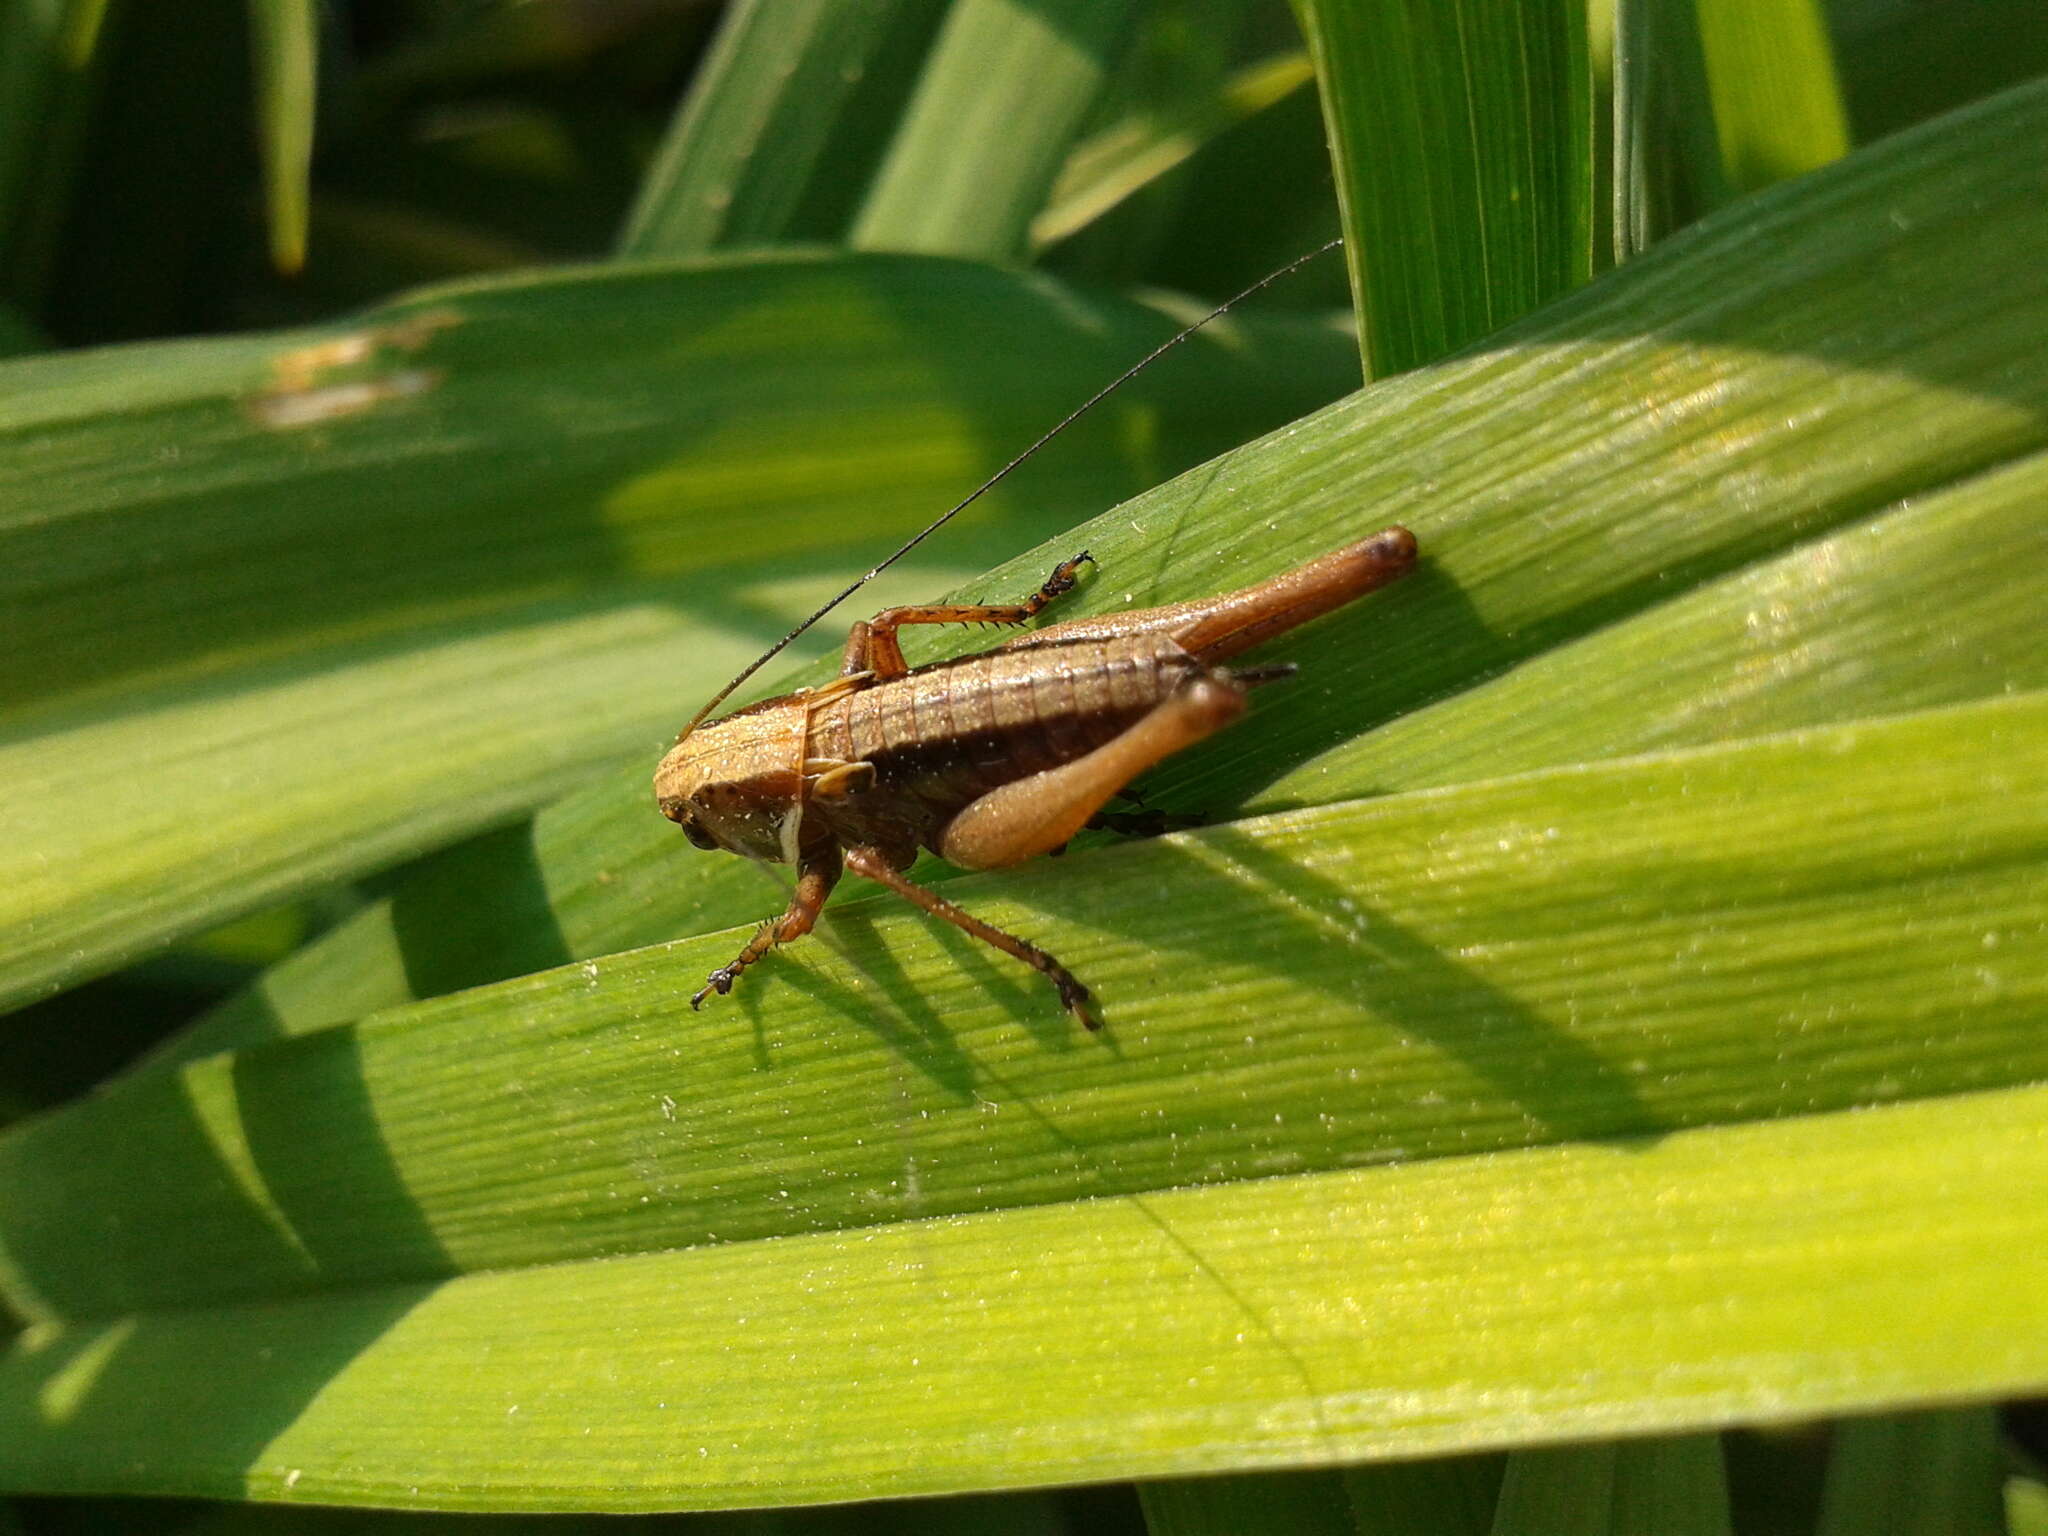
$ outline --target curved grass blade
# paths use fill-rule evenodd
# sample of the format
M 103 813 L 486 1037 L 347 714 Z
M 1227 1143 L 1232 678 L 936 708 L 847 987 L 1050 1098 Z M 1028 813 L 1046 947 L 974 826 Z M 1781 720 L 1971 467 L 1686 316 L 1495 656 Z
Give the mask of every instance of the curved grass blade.
M 1068 156 L 1042 210 L 1030 223 L 1031 244 L 1039 250 L 1071 237 L 1127 199 L 1182 166 L 1207 143 L 1226 130 L 1312 86 L 1314 70 L 1305 53 L 1290 51 L 1240 67 L 1220 81 L 1214 93 L 1176 106 L 1170 114 L 1150 113 L 1128 118 L 1078 144 Z
M 1236 292 L 1303 252 L 1318 248 L 1340 233 L 1323 119 L 1312 82 L 1208 134 L 1174 167 L 1137 187 L 1057 244 L 1041 249 L 1034 258 L 1041 266 L 1077 280 L 1158 287 L 1218 297 Z M 1306 313 L 1349 314 L 1352 303 L 1344 264 L 1329 261 L 1297 273 L 1265 296 L 1274 305 Z M 1127 122 L 1102 129 L 1076 146 L 1052 195 L 1059 200 L 1067 179 L 1136 125 Z M 1171 123 L 1188 116 L 1191 98 L 1177 94 L 1153 108 L 1152 121 Z M 1261 80 L 1257 69 L 1239 78 L 1239 84 L 1276 84 L 1285 66 L 1274 57 L 1275 74 Z M 1122 93 L 1146 101 L 1141 89 Z
M 1734 198 L 1818 168 L 1846 154 L 1851 142 L 1847 113 L 1829 39 L 1830 15 L 1808 0 L 1739 0 L 1700 6 L 1686 0 L 1621 0 L 1616 8 L 1615 247 L 1627 258 Z
M 9 300 L 31 309 L 44 293 L 64 226 L 72 211 L 80 147 L 92 98 L 108 0 L 60 0 L 54 4 L 11 3 L 0 11 L 0 272 Z
M 1633 259 L 1663 238 L 1730 200 L 1699 35 L 1700 11 L 1694 0 L 1616 0 L 1614 9 L 1613 118 L 1613 247 L 1619 260 Z
M 1971 481 L 2048 443 L 2048 286 L 2035 253 L 2048 246 L 2048 212 L 2014 147 L 2048 135 L 2048 89 L 2034 87 L 1890 142 L 1724 213 L 1471 356 L 1380 385 L 1095 521 L 965 589 L 984 598 L 1029 590 L 1054 560 L 1089 546 L 1105 573 L 1068 611 L 1099 611 L 1222 590 L 1399 519 L 1416 528 L 1429 555 L 1419 576 L 1300 640 L 1301 684 L 1266 701 L 1259 725 L 1183 755 L 1148 780 L 1148 794 L 1173 809 L 1220 816 L 1249 797 L 1298 803 L 1911 707 L 2039 682 L 2022 617 L 2038 572 L 2039 464 Z M 192 1043 L 201 1050 L 338 1021 L 448 983 L 462 985 L 764 915 L 776 896 L 738 861 L 679 858 L 673 831 L 646 807 L 645 761 L 591 783 L 496 849 L 421 875 L 270 977 Z M 474 933 L 444 945 L 437 917 L 458 890 Z M 1869 519 L 1931 562 L 1918 579 Z M 1956 649 L 1941 669 L 1912 651 L 1923 642 Z M 1519 692 L 1522 666 L 1558 688 Z
M 311 0 L 249 0 L 272 259 L 280 272 L 295 273 L 303 266 L 306 253 L 310 177 L 316 101 L 317 25 Z
M 1848 121 L 1828 34 L 1828 9 L 1814 0 L 1717 0 L 1698 9 L 1699 37 L 1726 187 L 1736 196 L 1812 170 L 1844 155 L 1850 146 Z

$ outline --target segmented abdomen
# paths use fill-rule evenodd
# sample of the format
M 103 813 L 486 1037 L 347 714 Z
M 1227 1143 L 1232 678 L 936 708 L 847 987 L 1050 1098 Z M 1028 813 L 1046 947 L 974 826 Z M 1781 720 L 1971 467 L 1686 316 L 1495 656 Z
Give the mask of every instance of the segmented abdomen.
M 1121 733 L 1171 693 L 1200 664 L 1172 640 L 1153 634 L 1080 641 L 988 653 L 924 669 L 870 687 L 818 708 L 811 721 L 809 751 L 813 758 L 872 762 L 879 784 L 906 789 L 932 801 L 964 801 L 998 786 L 1077 758 Z

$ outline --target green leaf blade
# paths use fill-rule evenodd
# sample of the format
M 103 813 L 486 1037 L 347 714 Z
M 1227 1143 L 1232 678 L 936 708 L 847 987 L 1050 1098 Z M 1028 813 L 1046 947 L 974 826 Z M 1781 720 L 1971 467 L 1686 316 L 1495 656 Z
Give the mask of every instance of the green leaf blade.
M 1706 583 L 1686 595 L 1554 649 L 1507 673 L 1333 748 L 1275 780 L 1249 802 L 1257 809 L 1409 789 L 1923 708 L 2048 686 L 2048 663 L 2029 624 L 2048 547 L 2038 510 L 2048 493 L 2048 456 L 2036 454 Z
M 852 231 L 850 243 L 862 249 L 917 251 L 1016 261 L 1026 246 L 1031 222 L 1043 208 L 1070 144 L 1136 18 L 1132 0 L 954 0 L 919 84 Z
M 168 1314 L 27 1334 L 0 1365 L 0 1484 L 46 1491 L 124 1491 L 454 1508 L 657 1509 L 741 1507 L 1413 1455 L 1849 1411 L 1922 1396 L 2025 1392 L 2048 1377 L 2048 1340 L 2029 1283 L 2048 1223 L 2032 1194 L 2048 1177 L 2043 1088 L 1610 1144 L 1305 1177 L 466 1278 L 445 1285 Z
M 853 192 L 873 171 L 874 95 L 907 96 L 923 33 L 937 22 L 939 0 L 888 0 L 852 6 L 821 0 L 731 6 L 645 181 L 621 239 L 618 254 L 632 258 L 672 257 L 827 234 L 833 221 L 820 205 L 854 205 Z
M 1699 8 L 1699 30 L 1726 186 L 1737 195 L 1822 166 L 1846 153 L 1851 143 L 1847 116 L 1829 38 L 1827 8 L 1807 0 L 1720 0 Z
M 317 23 L 311 0 L 250 0 L 261 139 L 267 189 L 271 258 L 281 272 L 295 273 L 304 265 L 309 218 L 310 180 L 316 103 Z
M 1301 803 L 1916 707 L 2039 683 L 2023 617 L 2041 557 L 2032 507 L 2048 425 L 2048 298 L 2032 253 L 2048 239 L 2048 214 L 2009 146 L 2048 132 L 2048 93 L 2037 88 L 2004 97 L 1720 216 L 1472 355 L 1374 388 L 1011 562 L 964 592 L 1011 598 L 1078 546 L 1095 550 L 1105 576 L 1067 601 L 1076 614 L 1221 591 L 1399 519 L 1420 536 L 1425 564 L 1408 582 L 1276 649 L 1304 666 L 1299 704 L 1275 698 L 1260 723 L 1164 764 L 1145 787 L 1162 806 L 1217 817 L 1238 804 Z M 763 917 L 776 898 L 747 871 L 713 864 L 664 880 L 673 831 L 647 811 L 637 771 L 626 767 L 540 814 L 530 840 L 461 877 L 487 936 L 451 967 L 434 962 L 438 876 L 424 875 L 413 896 L 373 907 L 316 952 L 285 966 L 195 1043 L 202 1049 L 323 1024 L 419 995 L 419 977 L 454 972 L 470 983 L 518 973 L 538 953 L 558 962 Z M 1919 638 L 1970 654 L 1955 666 L 1912 654 Z M 1525 692 L 1514 668 L 1577 693 Z M 1698 587 L 1697 606 L 1657 612 Z M 1960 260 L 1983 284 L 1951 281 Z
M 1589 279 L 1592 261 L 1592 108 L 1583 5 L 1569 1 L 1507 8 L 1298 0 L 1296 6 L 1315 61 L 1332 145 L 1367 376 L 1379 377 L 1443 358 Z
M 1719 1440 L 1710 1434 L 1520 1451 L 1510 1455 L 1493 1526 L 1494 1536 L 1608 1536 L 1633 1531 L 1654 1531 L 1671 1536 L 1731 1536 L 1728 1493 Z
M 837 907 L 817 937 L 779 953 L 724 1004 L 693 1012 L 685 1000 L 745 936 L 732 931 L 589 962 L 127 1082 L 0 1138 L 0 1271 L 24 1313 L 76 1317 L 337 1284 L 360 1285 L 1294 1172 L 1634 1134 L 2025 1083 L 2048 1075 L 2038 1016 L 2048 997 L 2048 818 L 2023 788 L 2048 771 L 2048 693 L 1260 819 L 948 885 L 969 910 L 1056 953 L 1094 986 L 1110 1030 L 1101 1041 L 1079 1037 L 1040 980 L 895 903 Z M 70 1215 L 82 1203 L 125 1231 L 183 1234 L 142 1248 L 77 1247 Z
M 2040 84 L 1733 204 L 1666 242 L 1703 202 L 1828 161 L 1858 131 L 2024 78 L 2034 41 L 2010 0 L 1898 48 L 1925 21 L 1873 0 L 1819 8 L 1738 2 L 1707 15 L 1708 48 L 1618 115 L 1624 272 L 1071 531 L 1076 515 L 1311 405 L 1343 338 L 1231 318 L 1197 342 L 1185 391 L 1149 378 L 990 505 L 978 553 L 927 557 L 861 602 L 931 598 L 1001 553 L 1069 529 L 963 592 L 1012 599 L 1084 543 L 1103 563 L 1066 611 L 1099 614 L 1236 586 L 1400 519 L 1426 552 L 1412 579 L 1258 657 L 1301 665 L 1246 721 L 1136 786 L 1206 827 L 987 876 L 915 872 L 1073 963 L 1105 998 L 1107 1033 L 1077 1031 L 1034 977 L 850 883 L 819 929 L 698 1017 L 682 1005 L 782 894 L 739 860 L 697 856 L 648 807 L 648 765 L 702 690 L 1106 376 L 1170 322 L 1026 278 L 799 254 L 461 285 L 318 329 L 0 366 L 0 651 L 0 1001 L 147 959 L 11 1021 L 0 1138 L 0 1292 L 33 1319 L 0 1350 L 0 1487 L 504 1509 L 689 1509 L 975 1491 L 899 1523 L 1051 1531 L 1060 1498 L 985 1492 L 1098 1478 L 1177 1479 L 1150 1503 L 1190 1528 L 1699 1529 L 1820 1512 L 1820 1413 L 1878 1414 L 1835 1433 L 1825 1523 L 1999 1530 L 1996 1397 L 2048 1384 L 2038 1287 L 2048 995 L 2048 677 L 2033 639 L 2048 550 L 2048 297 Z M 316 270 L 289 284 L 259 274 L 260 143 L 304 190 L 314 17 L 300 0 L 141 8 L 24 0 L 0 36 L 0 260 L 51 339 L 152 334 L 351 306 L 421 274 L 535 262 L 613 227 L 714 17 L 701 7 L 413 6 L 324 84 Z M 961 0 L 1023 48 L 945 60 L 891 171 L 905 226 L 1021 260 L 1075 128 L 1150 122 L 1061 213 L 1088 221 L 1037 258 L 1068 277 L 1221 295 L 1325 237 L 1327 161 L 1311 95 L 1232 67 L 1289 48 L 1282 13 L 1228 0 L 1147 6 L 1121 62 L 1043 31 L 1062 16 L 1115 29 L 1120 8 Z M 1322 58 L 1332 92 L 1429 126 L 1383 186 L 1446 194 L 1374 253 L 1455 319 L 1576 249 L 1569 217 L 1525 218 L 1576 153 L 1573 0 L 1543 12 L 1372 12 L 1384 57 Z M 861 30 L 943 0 L 778 11 L 741 1 L 748 56 L 712 64 L 642 202 L 688 215 L 678 241 L 841 240 L 910 93 L 924 42 Z M 359 897 L 306 886 L 403 860 L 354 918 L 107 1092 L 62 1101 L 227 973 L 176 935 L 278 897 L 264 959 Z M 294 25 L 305 71 L 248 121 L 239 11 Z M 1621 94 L 1670 42 L 1629 25 L 1691 6 L 1623 0 Z M 2005 1521 L 2032 1530 L 2042 1480 L 2010 1476 Z M 227 1509 L 200 1524 L 292 1524 L 310 1516 Z M 1508 269 L 1432 271 L 1438 246 Z
M 2006 1536 L 2003 1493 L 2005 1456 L 1996 1411 L 1989 1407 L 1969 1407 L 1856 1419 L 1836 1427 L 1824 1490 L 1818 1536 L 1848 1536 L 1848 1532 L 1883 1530 L 1904 1536 L 1952 1532 L 1959 1536 Z

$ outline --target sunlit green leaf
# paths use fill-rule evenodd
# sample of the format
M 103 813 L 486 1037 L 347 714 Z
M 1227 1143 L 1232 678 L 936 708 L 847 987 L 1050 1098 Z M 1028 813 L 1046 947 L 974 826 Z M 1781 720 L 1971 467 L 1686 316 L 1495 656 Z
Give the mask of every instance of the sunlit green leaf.
M 0 1484 L 50 1490 L 122 1490 L 453 1507 L 634 1508 L 716 1507 L 1045 1484 L 1407 1454 L 1840 1411 L 1922 1394 L 2026 1390 L 2048 1379 L 2048 1334 L 2031 1292 L 2048 1219 L 2034 1193 L 2048 1177 L 2048 1090 L 2035 1088 L 1761 1125 L 1224 1186 L 485 1274 L 434 1285 L 346 1291 L 31 1330 L 0 1366 Z
M 1256 793 L 1251 804 L 1267 807 L 1424 786 L 1995 695 L 2016 689 L 2048 687 L 2048 656 L 2035 623 L 2048 558 L 2048 454 L 2036 454 L 1946 490 L 1909 499 L 1894 510 L 1702 585 L 1693 592 L 1592 632 L 1479 685 L 1315 756 Z
M 1844 154 L 1849 146 L 1849 131 L 1829 40 L 1827 8 L 1817 0 L 1699 0 L 1697 24 L 1726 184 L 1737 195 L 1816 168 Z
M 328 1285 L 376 1283 L 1265 1175 L 1632 1134 L 2047 1079 L 2048 806 L 2021 791 L 2048 772 L 2048 692 L 1911 716 L 1279 815 L 951 882 L 947 891 L 980 917 L 1044 945 L 1094 986 L 1109 1033 L 1082 1038 L 1040 978 L 891 898 L 836 906 L 821 936 L 779 952 L 700 1013 L 686 999 L 746 936 L 735 929 L 578 964 L 131 1080 L 0 1140 L 0 1264 L 22 1309 L 75 1317 Z M 147 1244 L 77 1243 L 77 1209 Z
M 2048 438 L 2048 303 L 2033 252 L 2048 242 L 2048 207 L 2007 145 L 2048 130 L 2048 92 L 2033 91 L 1964 117 L 1943 131 L 1887 146 L 1712 221 L 1473 357 L 1385 384 L 1005 566 L 969 591 L 1014 596 L 1080 541 L 1104 563 L 1069 611 L 1097 611 L 1219 590 L 1399 519 L 1422 537 L 1424 571 L 1358 612 L 1288 644 L 1304 676 L 1265 698 L 1259 722 L 1164 765 L 1148 791 L 1172 808 L 1221 816 L 1237 803 L 1304 803 L 1884 713 L 2044 683 L 2028 620 L 2043 569 L 2040 447 Z M 329 1023 L 415 996 L 764 916 L 780 898 L 737 860 L 679 856 L 673 831 L 648 809 L 644 759 L 545 809 L 532 828 L 454 855 L 269 977 L 192 1042 L 199 1049 Z M 1952 282 L 1958 260 L 1981 282 Z
M 1839 1436 L 1827 1516 L 1836 1527 L 1996 1528 L 1990 1415 L 1962 1404 L 2048 1386 L 2037 1285 L 2048 1082 L 2048 681 L 2034 652 L 2048 464 L 2048 229 L 2032 147 L 2048 138 L 2041 86 L 1728 208 L 1596 286 L 1018 557 L 966 590 L 1014 598 L 1083 542 L 1103 564 L 1067 610 L 1096 613 L 1236 584 L 1398 518 L 1426 550 L 1413 579 L 1269 651 L 1302 667 L 1243 724 L 1147 780 L 1148 798 L 1209 825 L 984 877 L 925 868 L 973 911 L 1050 946 L 1098 988 L 1109 1030 L 1082 1034 L 1033 975 L 851 882 L 819 929 L 695 1015 L 686 998 L 781 895 L 749 865 L 690 851 L 646 804 L 652 756 L 723 668 L 1109 374 L 1164 319 L 980 268 L 781 257 L 638 273 L 463 286 L 343 326 L 0 368 L 0 578 L 18 666 L 0 682 L 0 920 L 69 979 L 223 914 L 469 832 L 187 1041 L 183 1067 L 144 1071 L 0 1135 L 0 1287 L 34 1322 L 0 1362 L 0 1487 L 606 1512 L 977 1491 L 987 1504 L 827 1516 L 825 1527 L 1055 1534 L 1061 1504 L 988 1490 L 1159 1478 L 1153 1512 L 1243 1530 L 1348 1515 L 1355 1530 L 1477 1530 L 1514 1529 L 1722 1528 L 1717 1427 L 1881 1412 Z M 433 0 L 411 10 L 505 45 L 333 71 L 343 141 L 367 102 L 405 165 L 355 184 L 411 218 L 407 175 L 454 142 L 560 155 L 531 227 L 601 244 L 710 13 Z M 198 12 L 125 6 L 99 132 L 192 172 L 94 173 L 50 334 L 113 334 L 283 310 L 106 229 L 213 232 L 188 187 L 208 178 L 253 208 L 250 174 L 168 126 L 197 101 L 241 151 Z M 1349 343 L 1305 327 L 1230 325 L 1198 344 L 1184 395 L 1152 378 L 950 549 L 862 603 L 921 596 L 1212 449 L 1210 426 L 1298 416 Z M 1316 213 L 1299 96 L 1226 130 L 1060 247 L 1061 270 L 1204 293 Z M 1028 214 L 1092 63 L 1035 50 L 980 80 L 959 52 L 910 177 L 952 239 Z M 49 1103 L 120 1031 L 162 1027 L 168 955 L 19 1015 L 65 1066 L 0 1109 Z M 1521 126 L 1572 98 L 1479 47 L 1322 62 L 1355 89 L 1406 74 L 1470 97 L 1442 122 Z M 1145 58 L 1253 59 L 1292 42 L 1232 0 L 1152 11 L 1091 125 L 1133 112 Z M 1737 1516 L 1811 1527 L 1826 1429 L 1727 1435 Z M 1269 191 L 1224 162 L 1286 119 Z M 983 11 L 1022 38 L 1060 12 L 1023 0 Z M 834 155 L 896 127 L 869 99 Z M 517 182 L 457 171 L 474 208 Z

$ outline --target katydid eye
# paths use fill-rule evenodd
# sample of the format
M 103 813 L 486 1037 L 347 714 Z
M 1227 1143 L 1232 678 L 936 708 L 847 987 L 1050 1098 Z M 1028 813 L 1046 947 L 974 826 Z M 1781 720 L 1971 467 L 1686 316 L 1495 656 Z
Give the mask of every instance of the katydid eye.
M 717 848 L 720 842 L 705 830 L 705 823 L 696 819 L 696 807 L 689 801 L 683 801 L 670 814 L 668 818 L 682 828 L 682 835 L 700 848 Z

